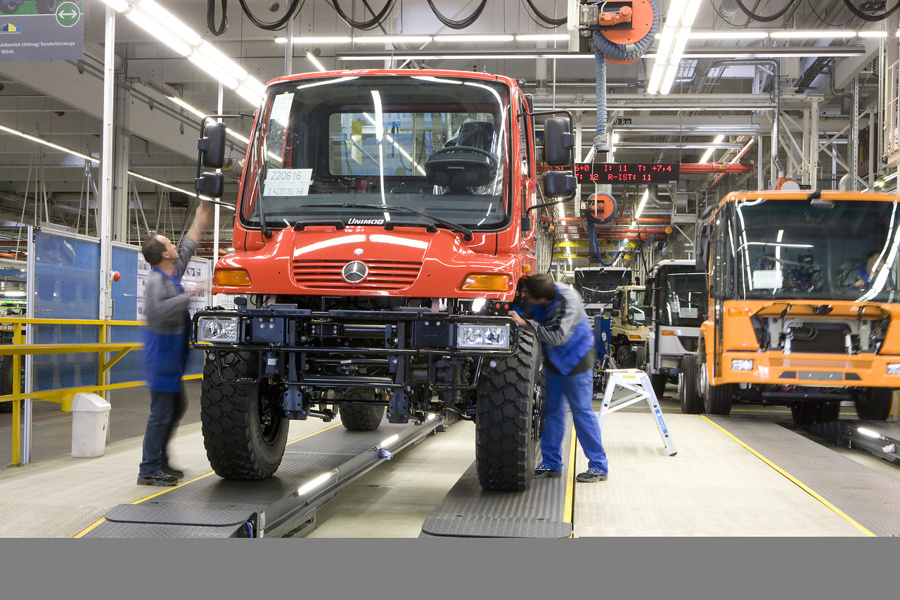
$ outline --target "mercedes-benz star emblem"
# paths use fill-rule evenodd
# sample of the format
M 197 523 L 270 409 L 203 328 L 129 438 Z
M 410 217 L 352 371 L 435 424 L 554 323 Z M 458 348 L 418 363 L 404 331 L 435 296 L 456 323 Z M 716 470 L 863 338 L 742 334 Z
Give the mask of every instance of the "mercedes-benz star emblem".
M 359 283 L 367 277 L 369 270 L 366 264 L 360 261 L 352 261 L 344 266 L 342 270 L 342 277 L 348 282 L 352 284 Z

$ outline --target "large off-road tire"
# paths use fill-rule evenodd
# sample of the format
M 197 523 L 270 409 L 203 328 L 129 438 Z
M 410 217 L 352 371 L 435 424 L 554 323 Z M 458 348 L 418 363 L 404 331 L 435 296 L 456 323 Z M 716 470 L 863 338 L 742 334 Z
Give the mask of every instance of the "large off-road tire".
M 0 12 L 7 14 L 12 14 L 16 13 L 21 5 L 21 3 L 9 2 L 4 0 L 0 0 Z
M 704 409 L 703 402 L 699 392 L 699 368 L 696 355 L 691 354 L 685 356 L 682 362 L 682 371 L 680 375 L 680 399 L 682 412 L 686 414 L 702 414 Z
M 636 355 L 631 346 L 631 345 L 626 342 L 622 342 L 616 346 L 615 361 L 618 369 L 627 369 L 636 368 L 637 364 Z
M 385 405 L 339 403 L 339 415 L 344 428 L 350 431 L 372 431 L 377 430 L 384 416 L 385 410 Z M 343 400 L 368 401 L 375 402 L 375 390 L 361 389 L 355 389 L 347 392 Z
M 708 368 L 704 358 L 699 367 L 700 374 L 699 379 L 699 392 L 702 399 L 704 410 L 707 414 L 728 416 L 732 407 L 734 387 L 733 383 L 716 386 L 711 385 L 709 381 Z
M 540 347 L 531 331 L 520 329 L 518 350 L 508 358 L 487 359 L 479 378 L 476 405 L 476 467 L 481 487 L 487 490 L 518 491 L 525 490 L 535 467 L 536 448 L 540 435 L 543 394 L 540 378 Z
M 835 421 L 839 418 L 840 406 L 840 400 L 824 400 L 822 401 L 803 401 L 795 402 L 790 405 L 793 423 L 800 425 L 808 425 Z
M 258 384 L 234 383 L 222 380 L 243 377 L 254 377 L 258 366 L 255 355 L 244 352 L 225 353 L 221 358 L 222 374 L 220 378 L 214 361 L 206 360 L 201 390 L 201 414 L 202 430 L 207 456 L 214 471 L 224 479 L 247 480 L 265 479 L 273 475 L 280 465 L 285 450 L 289 421 L 280 413 L 281 393 L 264 381 Z
M 883 421 L 887 419 L 891 412 L 893 397 L 893 389 L 889 388 L 868 388 L 862 397 L 858 397 L 855 401 L 855 406 L 857 414 L 860 420 L 874 420 Z

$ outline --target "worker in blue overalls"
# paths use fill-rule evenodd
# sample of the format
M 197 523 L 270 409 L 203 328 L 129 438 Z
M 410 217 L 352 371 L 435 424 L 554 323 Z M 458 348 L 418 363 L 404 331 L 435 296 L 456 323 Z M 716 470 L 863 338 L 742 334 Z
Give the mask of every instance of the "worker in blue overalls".
M 543 273 L 526 278 L 523 291 L 525 305 L 520 312 L 512 310 L 510 314 L 520 327 L 533 330 L 542 347 L 544 358 L 544 421 L 541 441 L 542 461 L 533 474 L 537 478 L 562 476 L 562 443 L 565 432 L 567 403 L 571 410 L 577 437 L 588 459 L 588 470 L 577 475 L 576 480 L 585 483 L 607 480 L 608 462 L 602 443 L 598 420 L 592 408 L 593 390 L 594 336 L 580 296 L 571 286 L 556 284 L 551 276 Z

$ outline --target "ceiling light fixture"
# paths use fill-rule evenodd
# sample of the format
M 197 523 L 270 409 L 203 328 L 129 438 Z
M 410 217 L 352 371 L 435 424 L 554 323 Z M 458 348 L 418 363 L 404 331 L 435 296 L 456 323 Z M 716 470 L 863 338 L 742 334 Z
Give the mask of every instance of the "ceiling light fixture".
M 673 0 L 669 7 L 667 17 L 659 41 L 653 67 L 647 89 L 647 93 L 653 95 L 658 93 L 668 94 L 674 81 L 694 20 L 700 4 L 700 0 Z
M 709 147 L 704 154 L 699 162 L 700 163 L 707 163 L 712 155 L 712 154 L 716 148 L 714 147 Z M 724 135 L 720 134 L 715 137 L 712 144 L 718 144 L 724 141 Z
M 468 43 L 485 42 L 491 43 L 496 42 L 510 42 L 516 39 L 513 35 L 503 34 L 492 34 L 474 35 L 476 34 L 466 35 L 459 34 L 455 35 L 435 35 L 432 41 L 439 42 Z
M 42 145 L 97 164 L 98 166 L 102 163 L 98 158 L 87 155 L 34 136 L 25 133 L 15 129 L 0 125 L 0 131 L 8 133 Z M 128 175 L 191 196 L 196 196 L 197 194 L 137 173 L 129 170 Z M 200 195 L 200 198 L 204 200 L 215 200 L 215 199 Z M 228 207 L 230 205 L 222 203 L 223 206 Z
M 649 188 L 645 188 L 639 204 L 634 216 L 635 221 L 639 219 L 645 207 L 649 197 Z M 634 227 L 634 225 L 631 226 Z
M 354 38 L 347 36 L 297 36 L 292 38 L 292 45 L 307 44 L 348 44 L 352 42 Z M 288 38 L 281 36 L 273 38 L 275 42 L 281 44 L 286 44 Z
M 858 31 L 848 30 L 808 30 L 804 31 L 800 30 L 784 30 L 780 31 L 773 31 L 768 35 L 774 39 L 822 39 L 845 38 L 856 37 Z
M 306 57 L 320 72 L 324 72 L 328 70 L 317 60 L 317 58 L 311 52 L 307 52 Z
M 265 86 L 249 74 L 235 62 L 204 40 L 198 34 L 176 17 L 153 0 L 101 0 L 107 5 L 125 16 L 144 30 L 182 56 L 187 58 L 201 69 L 251 103 L 258 104 L 265 90 Z
M 353 38 L 353 43 L 366 44 L 424 44 L 432 41 L 432 36 L 415 36 L 411 35 L 407 36 L 399 35 L 393 36 L 364 36 Z

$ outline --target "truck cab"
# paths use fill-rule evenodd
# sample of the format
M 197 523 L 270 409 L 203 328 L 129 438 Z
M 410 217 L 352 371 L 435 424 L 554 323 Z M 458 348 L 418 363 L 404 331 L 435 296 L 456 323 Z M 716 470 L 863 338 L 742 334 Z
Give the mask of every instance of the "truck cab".
M 682 369 L 682 363 L 686 355 L 696 353 L 701 325 L 707 313 L 707 277 L 705 272 L 697 271 L 694 260 L 665 259 L 658 262 L 651 271 L 647 279 L 645 296 L 649 310 L 650 326 L 647 347 L 648 351 L 646 369 L 657 397 L 663 394 L 667 383 L 679 383 Z
M 646 360 L 647 342 L 649 337 L 650 323 L 649 308 L 646 303 L 645 296 L 646 291 L 644 286 L 636 285 L 616 287 L 611 302 L 611 309 L 612 319 L 610 336 L 613 356 L 619 368 L 643 368 Z

